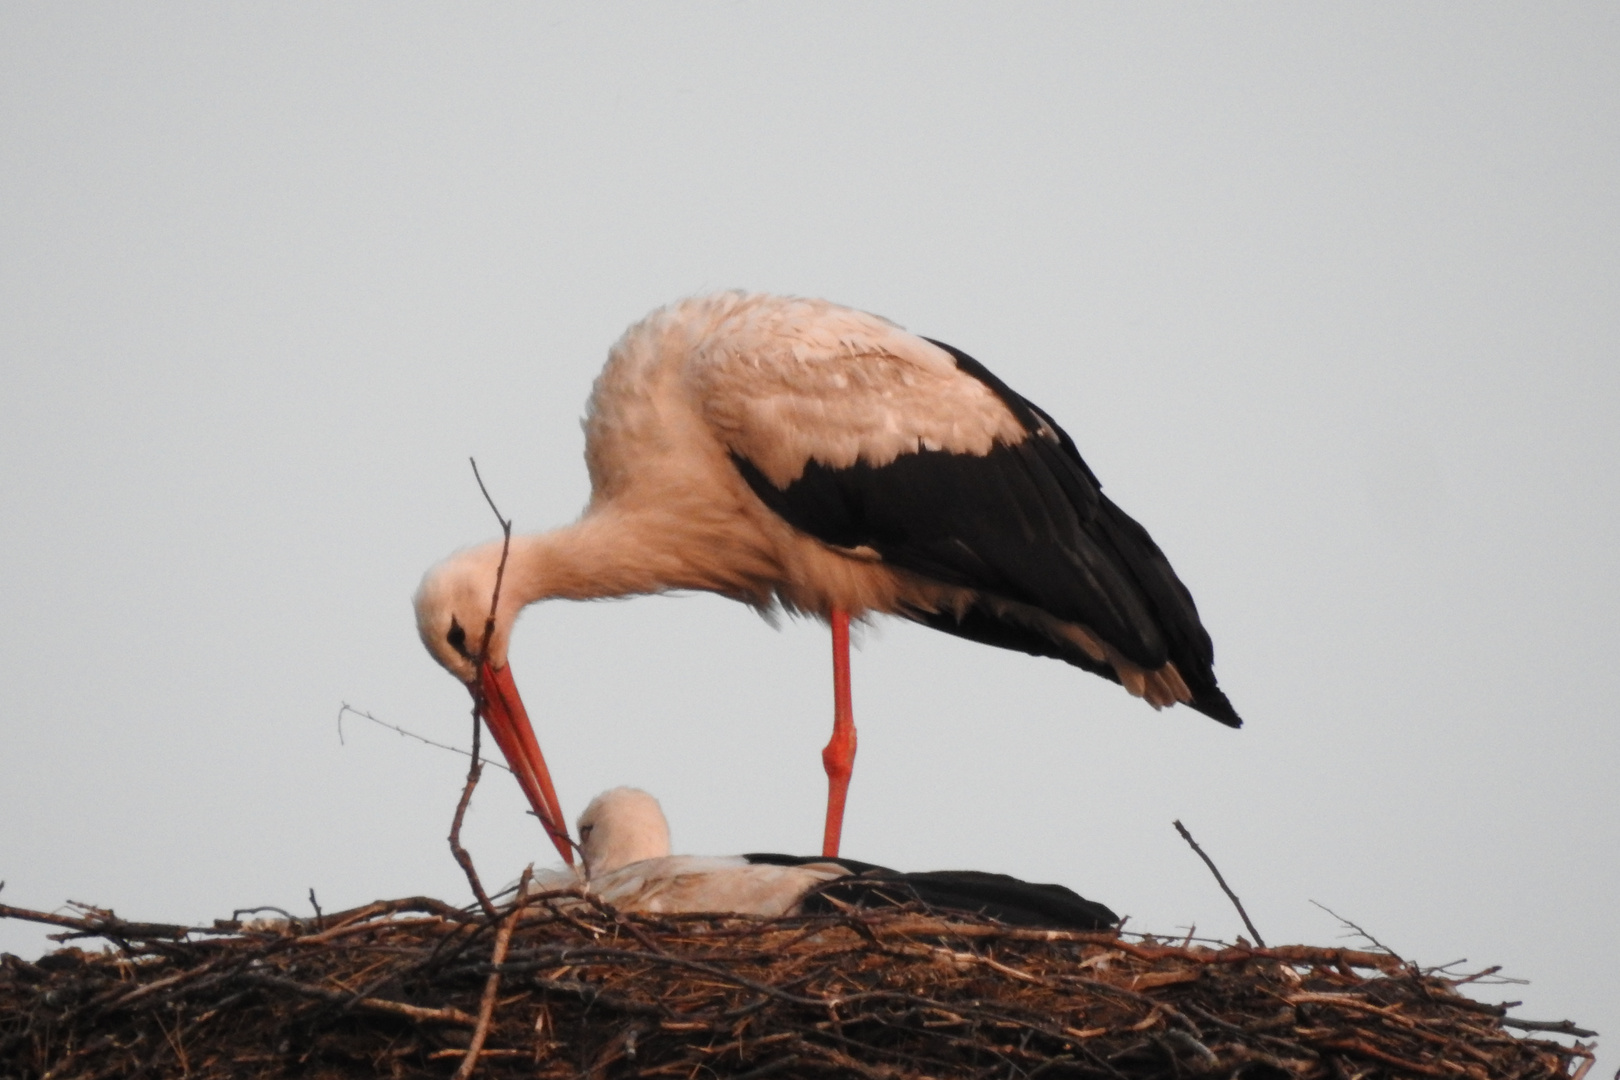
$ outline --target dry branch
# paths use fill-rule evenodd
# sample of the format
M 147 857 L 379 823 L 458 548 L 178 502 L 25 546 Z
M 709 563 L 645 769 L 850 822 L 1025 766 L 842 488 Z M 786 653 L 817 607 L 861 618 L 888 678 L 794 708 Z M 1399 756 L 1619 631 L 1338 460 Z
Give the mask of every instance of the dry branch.
M 478 904 L 488 918 L 492 920 L 499 918 L 498 911 L 484 889 L 471 857 L 460 841 L 460 833 L 471 798 L 481 776 L 480 742 L 481 724 L 479 705 L 475 704 L 472 719 L 472 752 L 468 775 L 454 813 L 452 827 L 447 839 L 453 856 L 464 873 Z
M 473 697 L 472 720 L 472 747 L 468 774 L 454 814 L 448 841 L 453 856 L 461 868 L 480 907 L 491 922 L 500 917 L 486 892 L 470 855 L 460 842 L 460 834 L 473 792 L 480 780 L 482 767 L 480 738 L 486 705 L 479 682 L 475 679 L 470 685 Z M 512 522 L 502 518 L 483 482 L 474 459 L 469 459 L 477 482 L 503 530 L 503 544 L 483 633 L 473 664 L 473 670 L 478 673 L 484 669 L 492 641 L 501 588 L 509 554 Z
M 1254 939 L 1255 943 L 1263 947 L 1265 943 L 1263 939 L 1249 917 L 1240 900 L 1228 885 L 1213 861 L 1194 840 L 1190 833 L 1178 819 L 1172 822 L 1177 831 L 1197 855 L 1201 858 L 1213 875 L 1221 888 L 1236 908 L 1244 924 Z

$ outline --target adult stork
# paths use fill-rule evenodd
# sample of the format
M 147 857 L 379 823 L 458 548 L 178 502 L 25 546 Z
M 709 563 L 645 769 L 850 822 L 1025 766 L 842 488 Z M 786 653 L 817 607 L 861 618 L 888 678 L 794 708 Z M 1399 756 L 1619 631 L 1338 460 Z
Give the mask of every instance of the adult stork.
M 836 855 L 856 742 L 849 688 L 848 622 L 877 613 L 895 615 L 983 643 L 1061 660 L 1119 683 L 1157 709 L 1180 702 L 1234 728 L 1242 723 L 1213 676 L 1213 649 L 1189 593 L 1147 532 L 1106 497 L 1069 436 L 1048 416 L 960 349 L 907 332 L 884 318 L 818 300 L 729 292 L 677 302 L 631 326 L 611 351 L 586 407 L 586 457 L 593 493 L 579 521 L 542 534 L 501 540 L 461 551 L 428 571 L 414 600 L 420 634 L 433 657 L 471 689 L 488 726 L 559 851 L 573 861 L 563 816 L 506 659 L 512 624 L 526 605 L 548 598 L 582 600 L 681 590 L 709 590 L 753 606 L 820 617 L 831 625 L 834 655 L 835 729 L 822 757 L 830 784 L 823 853 Z

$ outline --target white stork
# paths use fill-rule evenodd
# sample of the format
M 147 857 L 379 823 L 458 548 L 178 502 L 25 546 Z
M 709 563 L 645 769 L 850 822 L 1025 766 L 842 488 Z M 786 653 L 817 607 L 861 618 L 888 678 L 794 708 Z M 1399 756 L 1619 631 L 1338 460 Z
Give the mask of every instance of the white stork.
M 534 893 L 582 887 L 620 911 L 655 913 L 737 913 L 771 917 L 835 911 L 848 906 L 883 907 L 916 902 L 932 908 L 983 913 L 1015 925 L 1102 929 L 1119 922 L 1110 909 L 1059 885 L 1030 883 L 1005 875 L 969 871 L 899 872 L 853 860 L 758 854 L 731 856 L 672 855 L 668 823 L 656 799 L 645 791 L 621 786 L 596 796 L 577 820 L 584 870 L 542 871 L 530 884 Z
M 525 606 L 549 598 L 583 600 L 682 590 L 710 590 L 765 611 L 776 608 L 828 620 L 834 642 L 834 733 L 822 756 L 830 784 L 823 853 L 836 856 L 856 741 L 849 691 L 848 621 L 883 612 L 977 641 L 1058 659 L 1118 682 L 1157 709 L 1180 702 L 1234 728 L 1242 723 L 1213 676 L 1213 649 L 1189 593 L 1146 531 L 1108 499 L 1068 435 L 1048 416 L 959 349 L 912 334 L 880 317 L 818 300 L 730 292 L 673 303 L 630 327 L 612 350 L 587 404 L 585 455 L 593 493 L 579 521 L 543 534 L 513 537 L 494 609 L 501 540 L 459 552 L 428 571 L 414 599 L 420 636 L 437 661 L 470 687 L 494 736 L 558 849 L 573 861 L 564 820 L 507 662 L 510 629 Z

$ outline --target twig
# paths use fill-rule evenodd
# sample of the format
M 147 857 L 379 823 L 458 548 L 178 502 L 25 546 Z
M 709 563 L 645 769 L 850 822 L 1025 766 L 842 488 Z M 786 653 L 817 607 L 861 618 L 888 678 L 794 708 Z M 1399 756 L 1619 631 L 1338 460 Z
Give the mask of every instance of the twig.
M 1420 968 L 1419 973 L 1426 976 L 1438 974 L 1442 977 L 1451 978 L 1450 969 L 1460 964 L 1467 963 L 1469 959 L 1465 957 L 1444 964 Z
M 394 731 L 399 734 L 435 748 L 446 750 L 468 758 L 473 757 L 470 751 L 429 739 L 398 725 L 383 721 L 366 711 L 354 708 L 346 703 L 341 703 L 338 719 L 340 742 L 343 742 L 342 725 L 342 718 L 348 712 Z M 510 768 L 492 759 L 486 759 L 485 763 L 511 773 Z
M 466 783 L 457 806 L 449 839 L 453 856 L 463 870 L 482 909 L 490 920 L 496 920 L 498 913 L 482 885 L 470 855 L 460 843 L 460 831 L 472 794 L 481 776 L 480 741 L 482 716 L 487 710 L 480 679 L 476 675 L 471 687 L 473 698 L 473 729 L 471 762 Z M 502 518 L 479 474 L 475 459 L 469 458 L 478 484 L 503 529 L 503 545 L 483 634 L 474 663 L 474 673 L 482 672 L 487 662 L 488 652 L 493 636 L 500 592 L 510 548 L 511 520 Z
M 462 1063 L 454 1075 L 453 1080 L 468 1080 L 475 1068 L 487 1037 L 499 988 L 502 967 L 508 952 L 513 931 L 526 904 L 525 898 L 532 868 L 526 867 L 521 877 L 517 899 L 499 928 L 491 957 L 492 969 L 487 979 L 481 1000 L 477 1024 Z
M 412 1020 L 445 1023 L 460 1026 L 474 1026 L 477 1020 L 458 1009 L 450 1006 L 438 1009 L 425 1008 L 391 1000 L 374 998 L 356 998 L 351 995 L 302 983 L 286 977 L 256 972 L 246 972 L 241 975 L 242 981 L 286 990 L 332 1003 L 349 1006 L 367 1011 L 384 1013 L 405 1017 Z
M 1502 965 L 1494 965 L 1472 975 L 1449 980 L 1453 986 L 1459 986 L 1475 982 L 1480 982 L 1486 985 L 1496 985 L 1509 984 L 1528 985 L 1530 980 L 1505 976 L 1495 977 L 1502 969 Z
M 498 912 L 481 883 L 470 855 L 460 842 L 460 832 L 471 797 L 481 775 L 480 746 L 480 720 L 475 706 L 472 734 L 472 759 L 468 775 L 455 812 L 448 840 L 454 857 L 462 869 L 480 907 L 491 921 L 498 917 Z
M 503 531 L 503 544 L 492 593 L 491 602 L 478 652 L 474 659 L 474 668 L 478 675 L 471 687 L 474 696 L 475 714 L 484 715 L 487 711 L 481 674 L 487 670 L 488 651 L 492 643 L 505 570 L 509 559 L 513 520 L 503 517 L 483 481 L 474 458 L 469 458 L 478 485 Z M 537 814 L 548 835 L 569 865 L 573 865 L 572 849 L 578 848 L 569 834 L 556 796 L 548 781 L 540 784 L 543 807 L 536 807 Z M 534 776 L 538 783 L 544 776 Z M 534 763 L 543 769 L 543 762 Z
M 385 901 L 379 901 L 335 913 L 329 918 L 331 926 L 323 933 L 302 940 L 311 941 L 323 940 L 327 933 L 374 918 L 379 915 L 390 915 L 402 912 L 419 912 L 453 921 L 468 921 L 465 912 L 442 901 L 424 896 L 418 896 Z
M 475 662 L 475 670 L 482 670 L 494 632 L 496 613 L 510 547 L 512 521 L 502 517 L 481 477 L 475 459 L 469 458 L 478 485 L 503 531 L 503 545 L 483 636 Z
M 93 917 L 75 917 L 37 911 L 0 904 L 0 918 L 11 918 L 60 926 L 77 931 L 77 934 L 60 936 L 106 937 L 110 940 L 119 939 L 182 939 L 194 929 L 177 925 L 126 922 L 98 909 L 86 909 L 93 912 Z M 53 939 L 58 939 L 59 935 L 51 935 Z
M 316 892 L 311 885 L 308 896 L 309 900 L 315 912 L 316 916 L 315 920 L 317 931 L 323 928 L 322 920 L 323 916 L 322 910 L 316 898 Z
M 1357 935 L 1370 942 L 1377 948 L 1393 956 L 1399 955 L 1357 924 L 1317 901 L 1310 900 L 1311 903 L 1340 921 L 1341 925 L 1347 927 Z
M 1225 881 L 1219 870 L 1211 859 L 1200 847 L 1178 819 L 1172 823 L 1182 837 L 1206 864 L 1222 889 L 1233 903 L 1247 928 L 1259 946 L 1266 947 L 1262 937 L 1248 916 L 1241 902 Z
M 1573 1021 L 1565 1020 L 1556 1022 L 1538 1021 L 1504 1016 L 1498 1020 L 1501 1024 L 1523 1030 L 1543 1031 L 1585 1038 L 1595 1037 L 1599 1032 L 1578 1027 Z
M 1411 1072 L 1426 1076 L 1445 1077 L 1452 1075 L 1439 1066 L 1426 1064 L 1405 1059 L 1375 1047 L 1362 1038 L 1342 1038 L 1330 1041 L 1326 1039 L 1316 1044 L 1323 1048 L 1351 1053 Z

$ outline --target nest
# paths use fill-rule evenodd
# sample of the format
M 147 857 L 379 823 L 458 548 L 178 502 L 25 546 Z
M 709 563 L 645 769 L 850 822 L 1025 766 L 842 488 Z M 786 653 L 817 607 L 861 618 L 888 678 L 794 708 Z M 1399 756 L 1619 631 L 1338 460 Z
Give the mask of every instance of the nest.
M 1592 1062 L 1590 1050 L 1508 1033 L 1504 1008 L 1469 1000 L 1449 979 L 1381 953 L 1332 948 L 1211 946 L 1119 934 L 1036 930 L 917 907 L 774 919 L 625 915 L 577 895 L 552 893 L 489 915 L 424 898 L 389 901 L 315 919 L 216 923 L 211 929 L 130 923 L 91 907 L 72 917 L 0 907 L 0 914 L 57 923 L 67 938 L 97 937 L 113 943 L 100 953 L 64 948 L 32 963 L 7 955 L 0 966 L 0 1079 L 147 1077 L 699 1077 L 1144 1077 L 1351 1078 L 1397 1076 L 1500 1078 L 1581 1076 Z

